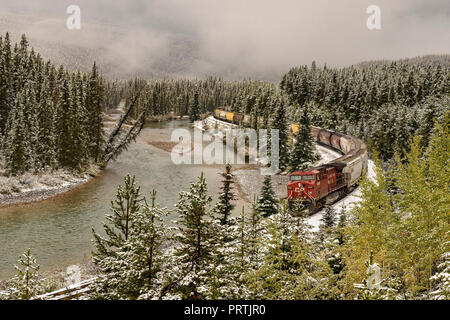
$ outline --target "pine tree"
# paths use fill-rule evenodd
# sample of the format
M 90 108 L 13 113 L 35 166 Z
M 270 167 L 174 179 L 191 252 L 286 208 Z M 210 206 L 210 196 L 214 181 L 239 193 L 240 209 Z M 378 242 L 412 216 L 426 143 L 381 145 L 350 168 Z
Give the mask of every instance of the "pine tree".
M 72 121 L 73 109 L 73 103 L 67 74 L 64 74 L 63 77 L 59 93 L 58 101 L 57 114 L 58 118 L 56 118 L 58 134 L 57 140 L 58 150 L 58 162 L 62 167 L 73 168 L 73 156 L 72 152 L 73 142 Z
M 124 180 L 124 187 L 120 186 L 118 187 L 115 200 L 111 202 L 111 214 L 106 216 L 108 223 L 105 223 L 103 227 L 106 234 L 107 238 L 103 238 L 93 230 L 94 240 L 96 250 L 93 253 L 93 262 L 98 265 L 102 263 L 102 261 L 110 257 L 115 257 L 115 248 L 120 248 L 128 239 L 132 229 L 135 217 L 141 210 L 142 197 L 140 193 L 140 188 L 136 185 L 134 176 L 127 175 Z M 107 269 L 107 265 L 104 267 Z
M 301 114 L 299 125 L 299 129 L 298 133 L 294 136 L 294 144 L 292 149 L 290 153 L 289 164 L 289 168 L 290 172 L 292 172 L 305 169 L 319 159 L 319 157 L 315 151 L 315 144 L 313 139 L 311 135 L 311 129 L 309 117 L 306 110 Z
M 24 173 L 28 169 L 26 160 L 29 148 L 29 143 L 26 134 L 26 127 L 24 111 L 26 100 L 25 93 L 23 90 L 18 96 L 16 104 L 9 117 L 9 131 L 7 136 L 7 140 L 4 147 L 5 149 L 6 167 L 10 175 L 16 175 Z
M 194 94 L 193 99 L 192 105 L 189 113 L 190 121 L 193 122 L 197 121 L 201 119 L 200 114 L 200 112 L 199 107 L 200 109 L 199 102 L 199 92 L 196 90 Z
M 40 267 L 36 262 L 36 259 L 32 256 L 30 248 L 20 257 L 18 261 L 20 266 L 15 266 L 17 272 L 16 276 L 12 280 L 8 292 L 8 299 L 15 300 L 28 300 L 40 292 L 41 285 L 39 280 L 39 276 L 38 272 Z
M 104 143 L 104 138 L 103 125 L 101 116 L 104 108 L 104 90 L 101 78 L 99 77 L 96 63 L 94 63 L 92 70 L 89 76 L 86 97 L 86 107 L 89 117 L 89 124 L 88 126 L 89 130 L 90 145 L 89 143 L 91 157 L 99 164 L 102 154 L 101 150 Z
M 96 299 L 152 299 L 158 297 L 161 284 L 161 279 L 159 276 L 163 262 L 162 257 L 161 247 L 165 237 L 165 229 L 161 218 L 167 214 L 166 210 L 156 205 L 156 190 L 151 193 L 151 205 L 148 205 L 145 197 L 143 200 L 144 204 L 141 210 L 136 211 L 133 215 L 133 225 L 129 232 L 128 238 L 117 245 L 112 253 L 96 262 L 101 272 L 97 278 L 93 286 L 94 290 L 90 297 Z
M 162 291 L 162 296 L 166 298 L 197 299 L 205 299 L 211 291 L 209 284 L 208 274 L 211 270 L 212 264 L 211 255 L 213 248 L 213 234 L 211 229 L 212 215 L 209 206 L 212 199 L 207 194 L 207 185 L 203 172 L 196 183 L 192 183 L 188 192 L 181 192 L 179 196 L 179 200 L 176 206 L 179 219 L 177 222 L 176 232 L 173 239 L 175 245 L 173 249 L 168 251 L 167 268 L 165 275 L 165 285 Z
M 285 169 L 288 163 L 289 156 L 288 145 L 288 130 L 286 108 L 286 101 L 279 96 L 275 96 L 273 101 L 274 115 L 271 121 L 270 129 L 274 130 L 278 130 L 279 146 L 279 166 L 281 170 Z M 272 147 L 270 143 L 268 147 Z
M 215 207 L 215 211 L 219 216 L 222 224 L 227 224 L 228 218 L 235 206 L 232 202 L 237 199 L 233 191 L 233 187 L 232 187 L 234 176 L 231 172 L 231 165 L 227 164 L 225 167 L 225 172 L 221 173 L 222 178 L 223 177 L 221 190 L 222 190 L 221 194 L 219 195 L 218 202 Z
M 263 184 L 260 195 L 258 199 L 258 211 L 262 217 L 268 217 L 272 215 L 277 213 L 278 209 L 278 201 L 272 187 L 272 179 L 270 175 L 266 175 L 264 179 Z

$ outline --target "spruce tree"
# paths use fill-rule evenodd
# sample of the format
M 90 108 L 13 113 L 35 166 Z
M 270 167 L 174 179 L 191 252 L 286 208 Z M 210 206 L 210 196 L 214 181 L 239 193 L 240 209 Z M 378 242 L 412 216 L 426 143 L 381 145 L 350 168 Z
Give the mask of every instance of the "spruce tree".
M 8 290 L 8 299 L 15 300 L 30 300 L 34 296 L 40 292 L 41 284 L 40 285 L 38 270 L 39 272 L 40 266 L 36 263 L 36 259 L 32 256 L 30 248 L 20 257 L 18 261 L 20 266 L 14 266 L 17 272 L 16 276 L 12 279 L 11 284 Z
M 6 165 L 7 171 L 10 175 L 14 175 L 23 174 L 28 169 L 27 164 L 27 156 L 29 153 L 29 142 L 27 139 L 24 111 L 26 100 L 25 92 L 23 90 L 18 95 L 16 104 L 9 117 L 10 124 L 6 142 L 4 146 L 5 150 Z
M 279 166 L 282 171 L 287 167 L 289 158 L 288 141 L 288 130 L 286 108 L 286 101 L 280 96 L 276 96 L 273 101 L 274 105 L 274 115 L 271 121 L 270 125 L 270 129 L 278 130 L 279 144 Z M 269 144 L 269 148 L 272 146 Z
M 104 90 L 102 82 L 97 69 L 96 63 L 94 63 L 88 81 L 86 97 L 86 106 L 89 122 L 88 126 L 89 130 L 89 136 L 90 142 L 89 146 L 90 154 L 96 163 L 100 161 L 102 154 L 101 150 L 104 143 L 104 138 L 103 125 L 101 116 L 104 108 Z
M 222 224 L 227 224 L 228 218 L 235 206 L 232 201 L 236 200 L 235 192 L 234 194 L 233 190 L 234 176 L 231 172 L 231 165 L 227 164 L 225 167 L 225 172 L 221 173 L 222 178 L 223 177 L 221 190 L 222 190 L 219 196 L 215 209 L 216 214 L 218 215 Z
M 249 218 L 245 225 L 245 229 L 247 236 L 246 238 L 243 233 L 242 237 L 242 242 L 246 242 L 248 246 L 247 251 L 248 258 L 247 259 L 248 263 L 248 267 L 252 269 L 256 269 L 260 266 L 262 258 L 262 248 L 261 239 L 264 234 L 264 223 L 263 218 L 258 208 L 258 202 L 255 196 L 252 203 L 251 213 Z
M 59 92 L 57 111 L 57 125 L 58 135 L 57 139 L 58 151 L 58 162 L 62 167 L 73 168 L 73 135 L 72 126 L 73 104 L 68 76 L 67 74 L 64 74 Z
M 165 237 L 165 229 L 163 225 L 162 219 L 167 213 L 165 209 L 161 209 L 156 203 L 156 190 L 151 193 L 151 204 L 144 198 L 142 208 L 134 213 L 133 218 L 133 225 L 127 239 L 118 244 L 115 248 L 113 253 L 95 262 L 101 271 L 93 286 L 94 290 L 90 298 L 99 299 L 151 299 L 158 298 L 161 284 L 161 279 L 159 276 L 163 262 L 162 257 L 161 247 Z
M 189 191 L 180 193 L 178 202 L 176 208 L 179 218 L 176 222 L 177 225 L 175 234 L 173 238 L 174 248 L 168 251 L 167 268 L 165 275 L 165 285 L 162 291 L 162 296 L 166 298 L 195 299 L 205 299 L 211 291 L 209 284 L 208 272 L 211 272 L 212 265 L 213 237 L 212 223 L 213 218 L 209 206 L 212 199 L 207 194 L 207 185 L 203 173 L 202 173 L 197 182 L 191 184 Z
M 189 112 L 189 117 L 191 122 L 193 122 L 197 121 L 201 119 L 200 113 L 199 98 L 199 92 L 196 90 L 193 97 L 193 101 Z
M 141 209 L 142 197 L 140 191 L 140 187 L 136 185 L 135 178 L 134 176 L 127 175 L 124 180 L 124 186 L 119 186 L 116 193 L 116 199 L 111 202 L 111 214 L 106 216 L 107 223 L 103 225 L 104 230 L 106 234 L 106 238 L 102 237 L 93 230 L 95 249 L 93 253 L 93 261 L 95 264 L 99 264 L 104 260 L 115 255 L 115 249 L 121 247 L 128 239 L 132 229 L 135 217 Z
M 272 215 L 277 213 L 278 209 L 278 201 L 275 193 L 272 187 L 272 176 L 268 175 L 264 177 L 263 185 L 261 189 L 260 195 L 258 199 L 258 210 L 262 217 L 268 217 Z
M 322 216 L 321 221 L 322 222 L 321 227 L 325 230 L 331 230 L 335 225 L 335 219 L 336 213 L 333 207 L 329 205 L 326 205 L 325 207 L 325 211 Z
M 305 110 L 301 115 L 299 123 L 299 130 L 294 137 L 294 144 L 292 149 L 290 153 L 289 164 L 289 168 L 290 172 L 292 172 L 305 169 L 312 164 L 319 158 L 315 151 L 315 144 L 313 139 L 311 135 L 311 127 L 309 117 Z

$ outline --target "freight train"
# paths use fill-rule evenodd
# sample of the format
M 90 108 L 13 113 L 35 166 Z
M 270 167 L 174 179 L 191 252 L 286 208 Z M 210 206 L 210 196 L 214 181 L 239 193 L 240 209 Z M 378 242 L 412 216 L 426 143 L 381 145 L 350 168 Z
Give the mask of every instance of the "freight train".
M 287 198 L 290 204 L 296 201 L 301 201 L 308 207 L 310 212 L 314 212 L 325 205 L 335 201 L 352 190 L 357 184 L 368 168 L 368 156 L 367 147 L 364 142 L 357 138 L 317 127 L 311 127 L 311 134 L 317 143 L 340 152 L 342 156 L 326 164 L 301 171 L 293 172 L 289 174 L 289 181 L 287 187 Z M 214 112 L 214 118 L 238 125 L 248 123 L 248 117 L 238 113 L 228 112 L 217 108 Z M 299 125 L 295 124 L 291 124 L 290 129 L 292 134 L 295 136 L 299 129 Z
M 238 125 L 244 124 L 248 124 L 250 120 L 249 116 L 238 113 L 232 112 L 228 112 L 221 109 L 215 109 L 213 113 L 214 118 L 227 122 Z
M 349 192 L 354 188 L 361 178 L 368 171 L 368 156 L 366 144 L 357 138 L 316 127 L 311 127 L 311 133 L 317 143 L 340 152 L 342 156 L 326 164 L 301 171 L 293 172 L 289 174 L 289 182 L 287 188 L 287 196 L 288 200 L 291 204 L 299 199 L 306 204 L 311 212 L 321 208 L 326 204 L 332 203 Z

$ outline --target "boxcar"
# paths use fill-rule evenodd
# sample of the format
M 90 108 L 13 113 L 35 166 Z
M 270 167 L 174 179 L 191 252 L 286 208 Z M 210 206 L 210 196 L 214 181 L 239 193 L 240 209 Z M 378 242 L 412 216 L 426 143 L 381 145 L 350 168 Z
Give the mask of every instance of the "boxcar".
M 232 112 L 226 112 L 226 121 L 231 122 L 229 123 L 233 123 L 234 119 L 234 115 L 236 115 Z
M 330 142 L 331 137 L 331 133 L 329 131 L 325 130 L 320 130 L 319 133 L 319 142 L 328 146 L 331 146 L 331 140 Z
M 235 114 L 234 119 L 234 123 L 238 125 L 240 125 L 241 124 L 244 117 L 243 115 L 238 113 L 239 114 Z
M 345 154 L 347 153 L 355 147 L 353 142 L 351 138 L 345 137 L 341 137 L 340 142 L 341 147 L 341 151 Z
M 331 136 L 330 141 L 331 139 L 331 146 L 336 149 L 339 150 L 341 150 L 341 146 L 340 142 L 341 138 L 340 136 L 334 133 Z

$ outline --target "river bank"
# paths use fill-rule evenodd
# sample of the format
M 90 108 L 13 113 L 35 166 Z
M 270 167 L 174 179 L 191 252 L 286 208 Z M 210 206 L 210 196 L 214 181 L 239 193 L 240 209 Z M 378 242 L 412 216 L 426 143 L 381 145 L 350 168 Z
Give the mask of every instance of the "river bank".
M 87 183 L 97 176 L 101 174 L 101 170 L 99 166 L 91 166 L 87 172 L 80 175 L 64 170 L 58 170 L 54 172 L 49 172 L 38 174 L 25 174 L 21 176 L 11 177 L 0 176 L 0 208 L 24 204 L 28 204 L 45 200 L 61 195 L 79 187 Z

